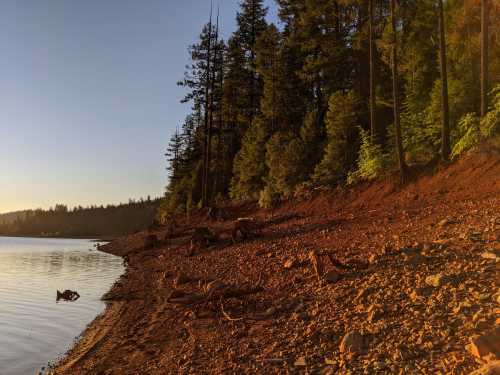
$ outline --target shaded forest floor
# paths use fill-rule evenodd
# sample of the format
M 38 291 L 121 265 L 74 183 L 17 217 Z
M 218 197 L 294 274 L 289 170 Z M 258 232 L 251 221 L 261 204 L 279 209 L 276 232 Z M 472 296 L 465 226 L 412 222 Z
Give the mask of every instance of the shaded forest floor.
M 451 165 L 399 189 L 389 179 L 360 186 L 351 191 L 321 191 L 306 200 L 286 203 L 274 211 L 257 210 L 250 206 L 229 207 L 227 221 L 205 221 L 199 216 L 192 219 L 190 226 L 209 226 L 221 233 L 221 242 L 190 257 L 186 256 L 188 237 L 177 239 L 151 250 L 142 250 L 146 232 L 119 239 L 107 246 L 104 251 L 129 258 L 127 271 L 105 297 L 111 301 L 105 313 L 90 325 L 80 341 L 57 366 L 56 374 L 296 373 L 347 374 L 403 373 L 408 374 L 464 374 L 481 367 L 481 361 L 465 348 L 474 337 L 493 331 L 499 323 L 498 257 L 500 253 L 500 153 L 494 148 L 485 146 Z M 244 216 L 254 216 L 266 224 L 260 236 L 233 245 L 227 238 L 232 219 Z M 318 278 L 310 261 L 311 250 L 324 262 L 326 278 Z M 339 270 L 322 255 L 328 252 L 347 268 Z M 163 238 L 163 229 L 157 232 Z

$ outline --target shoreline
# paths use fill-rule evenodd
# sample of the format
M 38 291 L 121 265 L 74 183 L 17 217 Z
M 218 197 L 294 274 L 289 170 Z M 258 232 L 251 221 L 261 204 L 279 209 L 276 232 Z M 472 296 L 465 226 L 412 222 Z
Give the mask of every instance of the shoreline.
M 116 305 L 120 305 L 118 301 L 106 300 L 104 298 L 107 294 L 111 293 L 117 282 L 120 278 L 127 274 L 128 270 L 128 265 L 126 265 L 123 273 L 115 282 L 108 291 L 103 294 L 100 299 L 105 305 L 104 310 L 95 317 L 92 321 L 88 323 L 84 330 L 77 336 L 75 338 L 73 345 L 59 358 L 57 358 L 47 364 L 47 375 L 56 374 L 55 369 L 59 368 L 62 362 L 69 360 L 68 366 L 72 366 L 80 360 L 81 356 L 78 356 L 77 353 L 73 353 L 77 347 L 84 345 L 89 340 L 96 340 L 96 332 L 103 332 L 103 327 L 109 326 L 109 323 L 119 319 L 115 312 Z M 95 240 L 84 238 L 93 242 L 107 242 L 106 244 L 95 248 L 95 250 L 106 254 L 117 256 L 123 259 L 123 256 L 115 253 L 106 248 L 112 241 L 121 237 L 116 237 L 112 240 Z M 77 238 L 64 238 L 67 239 L 79 239 Z M 30 238 L 39 238 L 37 237 L 27 237 Z
M 128 263 L 124 273 L 103 298 L 107 303 L 105 311 L 89 324 L 79 340 L 56 365 L 51 374 L 64 375 L 145 373 L 155 375 L 170 373 L 294 373 L 306 371 L 313 373 L 359 373 L 365 371 L 391 373 L 419 371 L 425 373 L 447 372 L 468 373 L 480 367 L 475 357 L 465 348 L 473 336 L 486 334 L 496 327 L 496 310 L 500 296 L 495 293 L 495 258 L 487 254 L 500 252 L 500 217 L 497 209 L 500 205 L 500 156 L 487 155 L 470 163 L 456 163 L 432 176 L 427 176 L 401 190 L 395 189 L 385 181 L 364 185 L 351 192 L 320 193 L 306 201 L 286 203 L 272 213 L 247 207 L 228 208 L 231 219 L 224 222 L 206 222 L 201 215 L 193 217 L 191 225 L 182 227 L 209 226 L 221 234 L 219 244 L 187 257 L 189 237 L 180 238 L 177 245 L 165 244 L 150 250 L 143 250 L 145 237 L 151 233 L 164 237 L 166 229 L 122 237 L 101 247 L 100 251 L 126 258 Z M 232 219 L 254 216 L 265 224 L 262 235 L 232 245 L 229 236 Z M 310 262 L 310 251 L 330 253 L 349 269 L 340 271 L 325 263 L 330 281 L 319 280 Z M 353 353 L 342 352 L 344 337 L 355 332 L 361 335 L 363 344 Z M 464 297 L 462 284 L 475 292 Z M 466 299 L 471 308 L 461 306 Z M 222 293 L 215 300 L 212 293 Z
M 87 240 L 91 242 L 110 242 L 120 237 L 121 236 L 113 236 L 105 237 L 107 236 L 99 237 L 94 237 L 90 238 L 86 236 L 80 236 L 82 237 L 75 236 L 71 237 L 57 236 L 52 236 L 30 235 L 8 235 L 0 234 L 0 238 L 21 238 L 44 239 L 56 239 L 79 240 Z

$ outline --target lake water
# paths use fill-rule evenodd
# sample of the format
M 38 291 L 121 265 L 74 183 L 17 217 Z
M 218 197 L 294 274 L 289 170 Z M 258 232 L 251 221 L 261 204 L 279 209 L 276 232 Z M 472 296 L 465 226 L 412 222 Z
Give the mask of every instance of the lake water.
M 54 361 L 70 348 L 76 338 L 95 317 L 103 311 L 105 304 L 99 299 L 123 272 L 122 259 L 94 250 L 94 242 L 87 240 L 18 238 L 0 237 L 0 375 L 20 375 L 36 373 L 50 361 Z M 76 302 L 56 302 L 56 290 L 75 289 L 81 296 Z

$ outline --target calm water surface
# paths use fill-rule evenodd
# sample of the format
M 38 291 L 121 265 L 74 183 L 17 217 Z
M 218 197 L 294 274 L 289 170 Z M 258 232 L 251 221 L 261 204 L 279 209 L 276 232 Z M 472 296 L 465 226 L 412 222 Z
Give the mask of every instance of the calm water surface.
M 33 374 L 48 362 L 56 359 L 70 347 L 74 340 L 97 315 L 103 311 L 105 304 L 99 299 L 123 272 L 122 259 L 94 250 L 94 243 L 88 240 L 18 238 L 0 237 L 0 375 L 16 375 Z M 75 302 L 56 302 L 56 290 L 74 289 L 82 296 Z

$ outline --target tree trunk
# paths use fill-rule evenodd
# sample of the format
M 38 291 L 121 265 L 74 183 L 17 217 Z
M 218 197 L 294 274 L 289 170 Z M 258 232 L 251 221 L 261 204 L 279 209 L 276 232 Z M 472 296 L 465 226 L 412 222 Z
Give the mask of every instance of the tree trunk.
M 204 110 L 205 108 L 204 119 L 204 146 L 203 153 L 204 155 L 203 160 L 202 183 L 202 203 L 201 201 L 202 207 L 205 207 L 207 203 L 207 189 L 208 183 L 207 179 L 208 177 L 206 173 L 207 167 L 207 161 L 209 130 L 209 114 L 210 100 L 209 96 L 210 94 L 211 68 L 211 53 L 212 31 L 212 8 L 210 12 L 209 31 L 209 38 L 207 50 L 206 67 L 205 97 Z
M 488 0 L 482 0 L 481 3 L 481 112 L 481 117 L 485 116 L 488 110 L 488 45 L 488 25 L 489 19 Z
M 374 0 L 369 0 L 369 52 L 370 90 L 370 118 L 371 140 L 373 142 L 375 142 L 377 137 L 376 116 L 375 89 L 375 76 L 374 55 L 375 51 L 374 38 Z
M 394 122 L 396 134 L 396 147 L 398 163 L 399 168 L 402 180 L 404 180 L 406 173 L 406 166 L 404 158 L 402 139 L 400 119 L 399 85 L 398 70 L 398 57 L 397 53 L 398 43 L 397 45 L 396 16 L 395 12 L 396 10 L 396 0 L 391 0 L 391 18 L 393 42 L 392 49 L 392 67 L 393 89 L 393 97 L 394 105 L 393 109 L 394 113 Z
M 442 130 L 441 153 L 442 159 L 445 161 L 449 160 L 450 150 L 450 137 L 449 114 L 448 89 L 447 74 L 446 49 L 445 30 L 444 19 L 443 0 L 438 0 L 439 37 L 440 51 L 440 61 L 441 83 L 441 96 L 442 118 Z

